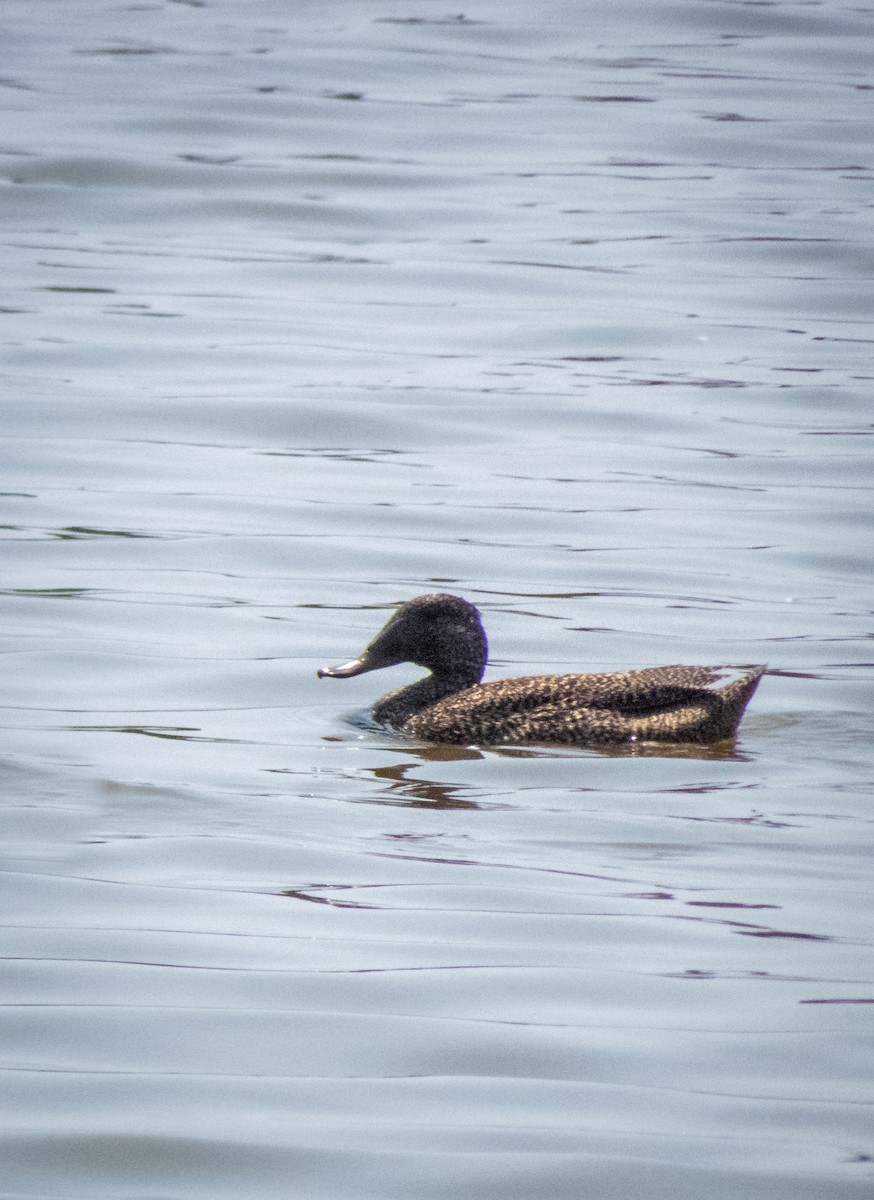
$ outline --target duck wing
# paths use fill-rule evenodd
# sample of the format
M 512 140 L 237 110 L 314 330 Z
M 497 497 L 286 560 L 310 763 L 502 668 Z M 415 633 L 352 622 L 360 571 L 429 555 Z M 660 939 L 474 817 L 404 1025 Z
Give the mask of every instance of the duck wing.
M 416 714 L 405 723 L 405 730 L 432 740 L 473 743 L 554 743 L 588 745 L 640 740 L 708 742 L 731 736 L 765 668 L 744 670 L 728 667 L 707 667 L 676 665 L 619 673 L 550 675 L 519 677 L 476 685 L 450 695 Z

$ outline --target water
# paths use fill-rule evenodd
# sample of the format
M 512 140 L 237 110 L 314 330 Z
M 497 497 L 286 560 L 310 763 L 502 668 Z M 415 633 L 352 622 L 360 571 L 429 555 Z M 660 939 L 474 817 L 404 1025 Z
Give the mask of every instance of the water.
M 7 0 L 2 12 L 3 468 L 3 1197 L 28 1197 L 477 1197 L 853 1198 L 871 1191 L 871 535 L 871 7 L 838 3 L 493 3 L 457 14 L 434 3 L 103 3 Z M 356 715 L 414 667 L 337 683 L 314 671 L 357 654 L 397 601 L 433 589 L 459 592 L 481 606 L 493 649 L 489 677 L 552 670 L 605 670 L 680 661 L 771 664 L 733 747 L 644 754 L 431 747 L 363 728 Z

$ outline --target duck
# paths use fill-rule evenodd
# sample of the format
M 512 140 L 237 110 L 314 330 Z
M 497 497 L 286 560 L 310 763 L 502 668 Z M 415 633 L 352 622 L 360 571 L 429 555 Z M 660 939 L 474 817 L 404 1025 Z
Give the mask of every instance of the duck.
M 428 670 L 426 677 L 382 696 L 371 708 L 373 721 L 401 734 L 439 743 L 482 745 L 560 744 L 584 747 L 639 742 L 708 744 L 734 738 L 744 711 L 767 668 L 763 665 L 744 667 L 673 665 L 620 672 L 521 676 L 482 682 L 488 659 L 488 641 L 478 608 L 460 596 L 428 593 L 402 603 L 357 659 L 318 670 L 319 678 L 346 679 L 409 661 Z

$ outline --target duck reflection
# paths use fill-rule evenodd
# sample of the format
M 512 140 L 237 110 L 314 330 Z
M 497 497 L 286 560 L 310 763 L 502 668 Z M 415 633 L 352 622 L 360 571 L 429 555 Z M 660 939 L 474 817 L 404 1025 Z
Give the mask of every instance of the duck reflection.
M 469 785 L 448 783 L 426 778 L 413 777 L 408 773 L 420 769 L 422 762 L 415 761 L 374 768 L 367 768 L 364 773 L 385 784 L 383 794 L 378 798 L 378 802 L 413 807 L 447 809 L 480 809 L 483 805 L 463 795 L 473 790 Z M 446 755 L 439 758 L 477 758 L 482 756 L 478 751 L 466 754 Z M 370 795 L 369 800 L 373 801 L 374 797 Z

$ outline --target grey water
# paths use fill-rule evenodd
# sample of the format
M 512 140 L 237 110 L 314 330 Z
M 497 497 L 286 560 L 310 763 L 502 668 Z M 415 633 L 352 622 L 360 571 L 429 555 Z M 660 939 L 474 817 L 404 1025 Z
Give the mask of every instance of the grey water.
M 874 5 L 827 0 L 481 1 L 459 13 L 434 1 L 6 0 L 0 12 L 2 507 L 0 1195 L 8 1200 L 517 1198 L 850 1200 L 874 1187 L 872 877 L 872 363 Z M 487 676 L 689 663 L 769 663 L 734 746 L 640 752 L 433 746 L 369 727 L 359 716 L 380 693 L 417 675 L 411 666 L 342 682 L 316 679 L 316 667 L 355 656 L 399 601 L 431 590 L 462 594 L 481 607 L 493 653 Z

